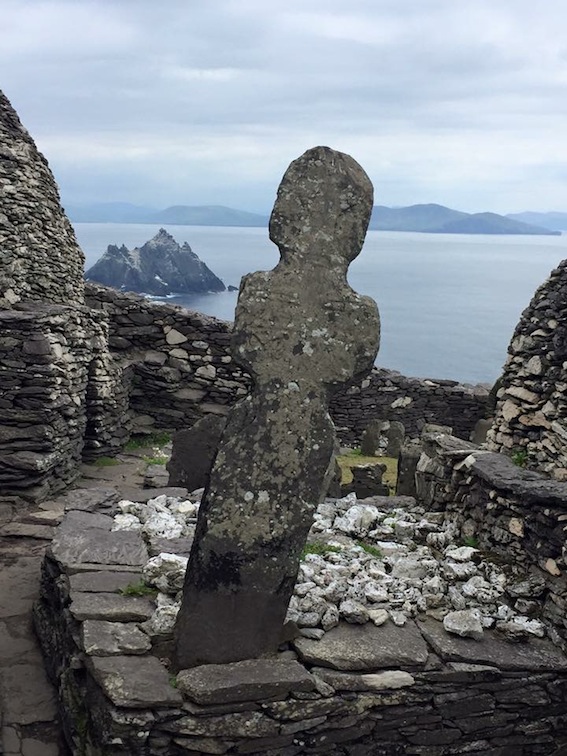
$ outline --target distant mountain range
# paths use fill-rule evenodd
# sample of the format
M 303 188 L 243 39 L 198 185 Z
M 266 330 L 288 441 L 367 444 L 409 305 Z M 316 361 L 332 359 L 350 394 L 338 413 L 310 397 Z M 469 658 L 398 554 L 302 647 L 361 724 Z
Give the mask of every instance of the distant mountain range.
M 537 213 L 539 212 L 521 212 L 523 213 L 511 214 L 508 217 L 514 220 L 530 224 L 534 224 L 555 231 L 567 231 L 567 213 L 555 212 Z
M 392 209 L 385 206 L 374 206 L 369 228 L 373 230 L 406 231 L 430 233 L 556 235 L 567 229 L 567 213 L 539 213 L 527 212 L 505 216 L 487 212 L 471 214 L 455 210 L 436 204 L 422 204 Z M 216 205 L 198 206 L 177 205 L 160 210 L 124 203 L 104 203 L 86 206 L 67 206 L 66 211 L 72 221 L 90 223 L 125 223 L 255 227 L 267 227 L 268 216 Z
M 222 226 L 263 227 L 267 225 L 268 216 L 243 211 L 223 206 L 190 206 L 180 205 L 172 206 L 160 211 L 151 208 L 124 203 L 104 203 L 85 206 L 67 206 L 66 212 L 71 221 L 90 223 L 126 223 Z

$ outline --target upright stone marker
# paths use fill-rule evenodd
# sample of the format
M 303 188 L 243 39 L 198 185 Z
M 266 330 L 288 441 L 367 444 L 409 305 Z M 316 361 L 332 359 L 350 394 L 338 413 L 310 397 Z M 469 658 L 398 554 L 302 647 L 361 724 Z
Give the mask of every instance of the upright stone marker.
M 242 660 L 276 650 L 298 570 L 300 557 L 314 515 L 333 470 L 334 427 L 327 411 L 331 392 L 370 370 L 379 344 L 379 318 L 375 302 L 352 291 L 346 280 L 347 266 L 361 251 L 373 202 L 373 188 L 365 172 L 351 157 L 324 147 L 315 147 L 293 162 L 284 175 L 270 220 L 270 237 L 280 248 L 281 258 L 274 270 L 247 275 L 241 283 L 232 344 L 233 356 L 254 378 L 251 394 L 231 409 L 200 510 L 196 535 L 188 566 L 182 602 L 175 633 L 177 668 Z

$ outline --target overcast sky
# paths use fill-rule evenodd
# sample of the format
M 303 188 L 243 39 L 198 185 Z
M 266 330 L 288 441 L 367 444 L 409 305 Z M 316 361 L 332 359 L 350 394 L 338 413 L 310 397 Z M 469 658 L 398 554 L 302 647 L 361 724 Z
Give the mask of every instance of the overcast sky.
M 253 211 L 269 211 L 280 179 L 289 162 L 308 148 L 322 143 L 351 154 L 362 164 L 374 183 L 376 204 L 395 205 L 435 202 L 466 211 L 567 210 L 567 2 L 559 0 L 248 0 L 3 0 L 0 33 L 0 85 L 50 163 L 67 204 L 101 201 L 126 201 L 160 208 L 173 204 L 222 204 Z

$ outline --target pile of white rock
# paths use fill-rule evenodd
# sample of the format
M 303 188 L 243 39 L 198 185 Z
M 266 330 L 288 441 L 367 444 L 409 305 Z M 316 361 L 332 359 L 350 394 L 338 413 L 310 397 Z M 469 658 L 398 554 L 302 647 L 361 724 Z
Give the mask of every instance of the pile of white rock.
M 389 621 L 399 626 L 423 613 L 443 621 L 446 631 L 480 640 L 486 628 L 495 628 L 509 640 L 545 635 L 545 627 L 535 616 L 539 608 L 538 597 L 544 590 L 544 582 L 533 576 L 523 575 L 510 566 L 505 569 L 489 559 L 476 548 L 459 544 L 457 527 L 441 513 L 427 512 L 410 497 L 377 497 L 360 501 L 351 493 L 343 499 L 326 499 L 317 509 L 286 618 L 296 623 L 302 635 L 317 640 L 342 620 L 357 624 L 372 622 L 377 626 Z M 145 504 L 121 501 L 113 530 L 136 529 L 150 542 L 152 538 L 175 539 L 194 534 L 201 490 L 185 501 L 161 495 Z M 143 571 L 145 583 L 157 589 L 156 611 L 144 628 L 151 636 L 171 633 L 180 604 L 187 557 L 165 552 L 150 559 Z

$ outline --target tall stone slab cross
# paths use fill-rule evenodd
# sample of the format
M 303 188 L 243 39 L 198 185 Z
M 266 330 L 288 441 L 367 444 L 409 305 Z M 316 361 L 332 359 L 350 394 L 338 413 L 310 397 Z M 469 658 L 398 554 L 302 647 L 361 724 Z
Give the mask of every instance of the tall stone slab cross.
M 373 186 L 362 168 L 350 156 L 318 146 L 291 163 L 282 180 L 270 221 L 270 238 L 280 249 L 281 259 L 273 271 L 252 273 L 242 279 L 231 346 L 234 359 L 253 376 L 252 393 L 231 409 L 201 506 L 196 534 L 187 569 L 182 604 L 175 630 L 175 663 L 179 669 L 205 663 L 223 663 L 256 657 L 276 650 L 315 509 L 323 497 L 332 472 L 334 427 L 328 413 L 329 396 L 338 388 L 367 372 L 373 364 L 379 344 L 379 317 L 375 302 L 354 292 L 346 281 L 347 266 L 361 251 L 373 203 Z

